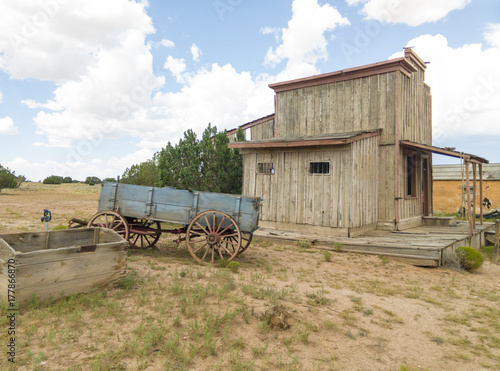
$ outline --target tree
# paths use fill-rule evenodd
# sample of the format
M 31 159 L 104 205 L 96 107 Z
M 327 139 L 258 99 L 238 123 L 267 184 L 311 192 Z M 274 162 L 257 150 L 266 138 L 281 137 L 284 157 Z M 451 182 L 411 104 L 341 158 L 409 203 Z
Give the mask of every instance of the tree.
M 165 148 L 160 151 L 158 159 L 159 186 L 171 186 L 182 189 L 190 189 L 194 190 L 237 194 L 241 193 L 242 181 L 242 160 L 239 150 L 228 149 L 229 139 L 226 132 L 217 132 L 217 128 L 209 124 L 203 133 L 201 141 L 197 139 L 196 134 L 191 130 L 186 131 L 183 138 L 174 146 L 169 142 Z M 240 129 L 237 134 L 237 140 L 244 140 L 244 133 Z
M 17 177 L 15 176 L 15 172 L 11 172 L 11 170 L 7 168 L 3 167 L 0 163 L 0 191 L 5 188 L 16 188 L 18 184 Z
M 92 176 L 86 177 L 85 184 L 93 185 L 102 183 L 101 182 L 101 181 L 98 177 Z
M 72 183 L 72 181 L 73 181 L 71 177 L 64 177 L 63 179 L 63 183 Z
M 103 182 L 116 182 L 118 181 L 114 178 L 109 177 L 104 179 L 103 178 Z
M 158 152 L 153 157 L 153 158 L 147 161 L 134 165 L 126 169 L 122 176 L 121 182 L 123 183 L 140 185 L 149 186 L 159 186 L 158 161 Z
M 43 180 L 43 184 L 53 184 L 58 185 L 62 183 L 63 183 L 63 178 L 64 177 L 58 176 L 53 175 L 48 177 Z

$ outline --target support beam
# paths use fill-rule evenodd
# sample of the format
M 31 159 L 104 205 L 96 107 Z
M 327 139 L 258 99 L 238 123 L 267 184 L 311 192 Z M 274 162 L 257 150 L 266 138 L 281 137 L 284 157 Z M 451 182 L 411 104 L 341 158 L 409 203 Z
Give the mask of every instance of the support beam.
M 478 165 L 479 169 L 479 174 L 480 192 L 479 191 L 480 197 L 479 204 L 480 210 L 480 224 L 483 225 L 483 179 L 482 164 L 480 164 Z
M 476 207 L 477 203 L 476 186 L 476 163 L 472 163 L 473 175 L 473 184 L 472 203 L 472 207 L 473 223 L 472 223 L 474 230 L 476 226 Z
M 473 229 L 471 217 L 471 202 L 470 185 L 469 166 L 470 162 L 466 160 L 465 163 L 466 182 L 466 186 L 467 206 L 467 210 L 466 214 L 468 218 L 469 224 L 469 234 L 472 235 L 473 231 Z

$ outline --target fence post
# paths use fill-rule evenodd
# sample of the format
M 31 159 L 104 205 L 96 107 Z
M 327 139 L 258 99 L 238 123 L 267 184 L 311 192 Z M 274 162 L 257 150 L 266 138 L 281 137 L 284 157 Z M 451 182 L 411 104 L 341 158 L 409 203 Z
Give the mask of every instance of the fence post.
M 500 219 L 497 219 L 495 222 L 495 236 L 494 243 L 493 262 L 494 264 L 498 264 L 498 259 L 500 240 Z

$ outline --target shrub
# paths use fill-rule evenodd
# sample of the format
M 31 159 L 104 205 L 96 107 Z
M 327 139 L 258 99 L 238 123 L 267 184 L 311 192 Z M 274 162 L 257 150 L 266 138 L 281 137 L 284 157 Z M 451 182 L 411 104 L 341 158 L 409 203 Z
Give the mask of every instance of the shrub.
M 227 268 L 231 270 L 233 273 L 237 273 L 238 272 L 240 267 L 240 263 L 236 261 L 231 261 L 227 264 Z
M 484 261 L 484 259 L 481 253 L 475 249 L 471 247 L 458 247 L 455 252 L 459 258 L 459 262 L 461 267 L 468 271 L 473 272 L 480 268 Z
M 326 262 L 330 262 L 331 261 L 332 253 L 329 251 L 324 251 L 324 257 Z
M 64 177 L 58 176 L 53 175 L 48 177 L 43 180 L 43 184 L 53 184 L 58 185 L 62 183 L 63 183 L 63 178 Z
M 311 246 L 311 242 L 307 240 L 298 240 L 296 243 L 296 245 L 300 248 L 305 249 L 309 249 Z

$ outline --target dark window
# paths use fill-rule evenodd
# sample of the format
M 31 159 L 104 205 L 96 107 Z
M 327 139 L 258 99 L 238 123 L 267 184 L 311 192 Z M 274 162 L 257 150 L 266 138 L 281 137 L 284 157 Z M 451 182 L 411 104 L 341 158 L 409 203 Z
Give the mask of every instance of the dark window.
M 273 163 L 258 163 L 257 169 L 257 173 L 262 174 L 274 174 L 274 170 Z
M 329 174 L 329 162 L 311 162 L 310 164 L 310 168 L 309 172 L 312 174 Z
M 416 188 L 417 181 L 416 183 L 417 159 L 417 155 L 405 155 L 405 172 L 406 184 L 405 183 L 406 190 L 406 197 L 416 197 Z

